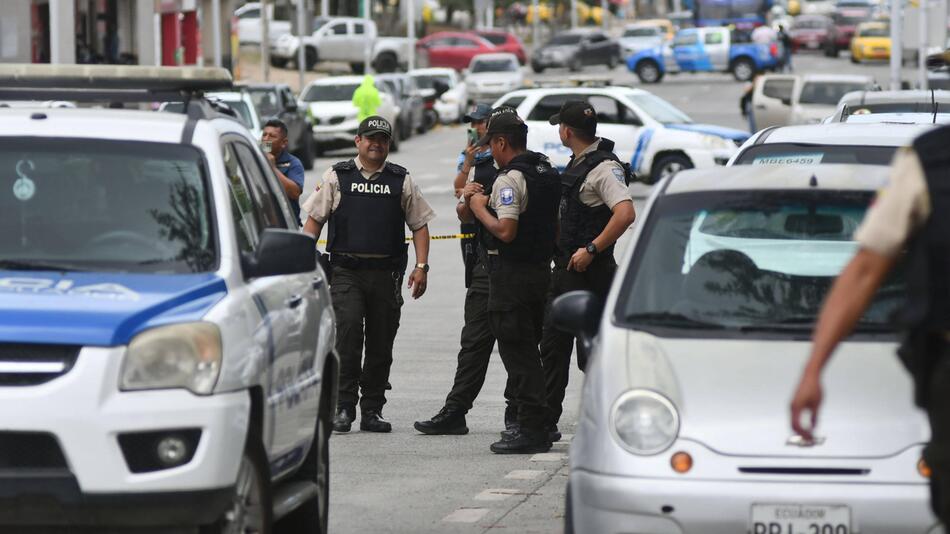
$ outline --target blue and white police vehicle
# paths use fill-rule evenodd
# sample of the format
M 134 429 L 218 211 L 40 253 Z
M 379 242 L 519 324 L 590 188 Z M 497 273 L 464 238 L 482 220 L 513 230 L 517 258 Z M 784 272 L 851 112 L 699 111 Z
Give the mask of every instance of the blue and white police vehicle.
M 729 28 L 723 27 L 702 27 L 684 29 L 677 32 L 672 42 L 640 51 L 628 57 L 627 62 L 628 69 L 636 74 L 642 83 L 659 83 L 666 74 L 674 74 L 684 72 L 731 72 L 737 81 L 750 81 L 756 73 L 777 68 L 781 57 L 780 43 L 774 42 L 766 43 L 744 42 L 736 42 Z
M 571 150 L 563 146 L 560 140 L 558 126 L 549 124 L 549 118 L 558 112 L 563 103 L 574 100 L 586 101 L 595 109 L 598 119 L 598 135 L 615 141 L 615 151 L 619 159 L 631 165 L 631 170 L 643 181 L 652 182 L 683 169 L 711 167 L 725 164 L 749 136 L 748 132 L 712 125 L 695 123 L 689 116 L 665 100 L 645 90 L 627 87 L 604 85 L 604 80 L 578 78 L 578 87 L 543 87 L 519 90 L 507 94 L 496 101 L 493 106 L 507 105 L 515 108 L 529 127 L 527 141 L 528 149 L 548 155 L 554 165 L 563 169 L 571 157 Z
M 230 88 L 230 75 L 221 69 L 74 66 L 0 65 L 0 100 L 98 100 L 112 107 L 139 107 L 134 102 L 188 101 L 184 115 L 143 110 L 18 108 L 0 109 L 0 351 L 0 532 L 20 532 L 36 526 L 79 529 L 83 532 L 326 533 L 327 527 L 330 425 L 337 387 L 338 359 L 334 352 L 335 322 L 324 272 L 317 264 L 314 238 L 301 232 L 284 193 L 247 128 L 201 97 L 202 92 Z

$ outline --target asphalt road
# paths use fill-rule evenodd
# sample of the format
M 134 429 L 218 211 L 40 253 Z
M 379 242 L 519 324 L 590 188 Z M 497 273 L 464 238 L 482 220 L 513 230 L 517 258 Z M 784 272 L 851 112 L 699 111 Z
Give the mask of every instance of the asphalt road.
M 484 388 L 468 418 L 469 435 L 454 437 L 423 436 L 413 431 L 412 422 L 432 416 L 441 408 L 454 376 L 462 320 L 463 274 L 458 242 L 454 240 L 432 241 L 428 292 L 417 302 L 407 298 L 397 339 L 385 417 L 394 424 L 393 434 L 349 433 L 331 437 L 331 477 L 330 524 L 332 533 L 395 532 L 427 533 L 468 532 L 558 533 L 562 528 L 569 442 L 577 416 L 582 374 L 574 368 L 561 425 L 565 440 L 555 445 L 549 454 L 532 456 L 497 456 L 487 449 L 502 428 L 505 370 L 495 353 Z M 429 227 L 433 235 L 455 234 L 458 230 L 451 185 L 457 155 L 466 140 L 462 126 L 444 126 L 403 142 L 400 152 L 391 154 L 391 160 L 407 167 L 438 215 Z M 746 125 L 739 112 L 738 102 L 744 86 L 725 74 L 685 74 L 667 77 L 662 84 L 645 87 L 682 109 L 698 122 L 741 128 Z M 796 73 L 870 73 L 886 86 L 887 64 L 852 65 L 844 55 L 835 60 L 815 55 L 795 57 Z M 334 162 L 352 157 L 356 150 L 340 150 L 318 160 L 314 171 L 308 172 L 305 191 L 312 191 L 320 175 Z M 612 76 L 615 83 L 637 85 L 634 76 L 621 67 L 612 72 L 592 67 L 586 74 Z M 529 73 L 528 79 L 556 79 L 569 73 L 552 69 L 540 77 Z M 632 188 L 638 210 L 649 188 Z

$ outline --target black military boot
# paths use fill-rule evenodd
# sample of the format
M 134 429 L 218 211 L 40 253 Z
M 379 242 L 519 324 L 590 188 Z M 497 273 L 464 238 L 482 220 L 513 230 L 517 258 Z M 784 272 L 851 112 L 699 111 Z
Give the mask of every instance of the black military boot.
M 355 419 L 355 406 L 347 404 L 342 404 L 338 406 L 338 410 L 333 420 L 333 430 L 337 432 L 348 432 L 351 430 L 351 426 Z
M 469 430 L 466 425 L 465 414 L 446 405 L 434 416 L 430 420 L 424 421 L 418 421 L 414 423 L 414 428 L 419 432 L 430 435 L 462 435 L 467 434 Z
M 371 410 L 363 412 L 361 416 L 360 429 L 364 431 L 383 433 L 387 433 L 391 432 L 392 428 L 391 424 L 383 419 L 380 411 Z
M 523 427 L 510 436 L 510 439 L 503 439 L 490 445 L 490 449 L 493 453 L 500 454 L 528 454 L 543 453 L 549 451 L 552 445 L 544 431 L 526 431 Z

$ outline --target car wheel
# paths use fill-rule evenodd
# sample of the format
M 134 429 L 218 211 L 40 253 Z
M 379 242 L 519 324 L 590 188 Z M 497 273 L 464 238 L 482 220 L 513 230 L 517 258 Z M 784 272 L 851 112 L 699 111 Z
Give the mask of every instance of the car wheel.
M 265 451 L 257 438 L 249 436 L 241 460 L 231 503 L 228 508 L 214 524 L 201 529 L 202 534 L 272 534 L 273 509 L 270 478 Z
M 316 66 L 318 62 L 318 55 L 316 49 L 312 47 L 306 47 L 305 50 L 305 70 L 313 70 Z
M 607 60 L 607 61 L 606 65 L 609 70 L 613 70 L 619 63 L 619 59 L 618 57 L 614 55 L 610 55 Z
M 400 147 L 400 141 L 398 133 L 399 131 L 399 127 L 398 122 L 395 130 L 397 134 L 391 137 L 390 151 L 394 153 L 398 152 Z
M 531 67 L 533 72 L 537 74 L 540 74 L 544 72 L 545 68 L 545 67 L 535 63 L 532 63 Z
M 649 84 L 656 83 L 660 81 L 662 77 L 657 63 L 652 60 L 643 60 L 638 63 L 635 70 L 638 77 L 642 83 Z
M 574 534 L 575 532 L 573 521 L 572 501 L 570 484 L 568 483 L 565 494 L 565 504 L 564 523 L 563 530 L 564 534 Z
M 365 70 L 364 65 L 363 63 L 352 63 L 351 62 L 350 67 L 353 73 L 359 75 L 364 74 Z
M 271 57 L 270 59 L 270 63 L 273 67 L 280 68 L 285 68 L 288 62 L 287 59 Z
M 743 82 L 751 80 L 755 74 L 756 71 L 755 66 L 750 59 L 744 58 L 739 58 L 733 63 L 731 71 L 735 79 Z
M 313 443 L 303 464 L 294 478 L 316 484 L 317 494 L 284 517 L 276 525 L 277 534 L 326 534 L 328 530 L 329 483 L 330 479 L 329 458 L 329 439 L 332 432 L 332 399 L 329 391 L 325 391 L 322 398 Z
M 301 144 L 299 158 L 305 170 L 312 170 L 314 166 L 314 143 L 310 129 L 304 131 L 302 139 L 300 140 Z
M 583 65 L 579 57 L 574 57 L 568 62 L 568 67 L 571 72 L 577 72 L 581 70 Z
M 380 73 L 385 73 L 394 72 L 398 66 L 398 61 L 394 53 L 388 52 L 383 52 L 377 58 L 375 64 L 376 71 Z
M 851 63 L 858 64 L 860 63 L 860 60 L 852 53 L 850 57 L 850 59 Z
M 695 167 L 689 158 L 682 154 L 669 154 L 662 157 L 654 163 L 652 175 L 653 182 L 657 182 L 664 178 L 680 171 Z

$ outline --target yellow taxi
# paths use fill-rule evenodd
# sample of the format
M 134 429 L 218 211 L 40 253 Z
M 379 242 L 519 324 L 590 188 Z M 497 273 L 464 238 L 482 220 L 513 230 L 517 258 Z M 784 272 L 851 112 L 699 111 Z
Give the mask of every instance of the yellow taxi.
M 851 43 L 851 62 L 856 63 L 866 60 L 886 60 L 890 58 L 891 44 L 889 23 L 885 22 L 866 22 L 858 25 Z

